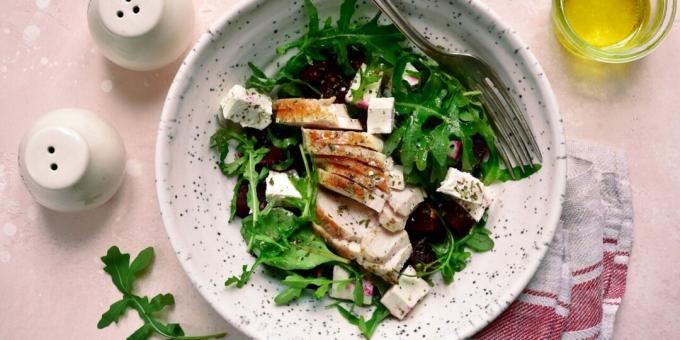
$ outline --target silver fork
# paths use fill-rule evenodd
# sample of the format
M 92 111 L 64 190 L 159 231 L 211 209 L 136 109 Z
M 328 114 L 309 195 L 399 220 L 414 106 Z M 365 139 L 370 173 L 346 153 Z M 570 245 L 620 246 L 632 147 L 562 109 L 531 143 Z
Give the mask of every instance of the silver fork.
M 399 30 L 415 45 L 428 56 L 437 62 L 444 71 L 460 80 L 468 89 L 480 91 L 487 115 L 497 136 L 496 146 L 502 161 L 513 179 L 518 178 L 514 170 L 518 169 L 521 173 L 526 173 L 535 160 L 542 163 L 542 155 L 526 118 L 509 91 L 495 71 L 484 61 L 477 57 L 468 54 L 448 53 L 438 48 L 421 35 L 401 14 L 390 0 L 372 0 L 376 5 L 388 16 Z

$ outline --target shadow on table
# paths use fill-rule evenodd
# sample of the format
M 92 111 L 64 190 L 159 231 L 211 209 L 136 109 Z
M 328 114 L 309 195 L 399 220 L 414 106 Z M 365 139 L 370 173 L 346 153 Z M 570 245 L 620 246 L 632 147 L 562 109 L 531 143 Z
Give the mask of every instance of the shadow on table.
M 115 94 L 121 97 L 122 102 L 128 102 L 136 106 L 156 105 L 160 101 L 162 102 L 168 91 L 177 71 L 182 63 L 183 57 L 172 63 L 158 70 L 146 71 L 134 71 L 123 68 L 102 57 L 104 60 L 106 71 L 110 79 L 115 79 L 117 84 Z
M 641 71 L 644 67 L 645 59 L 633 62 L 621 64 L 609 64 L 586 59 L 577 56 L 567 51 L 555 40 L 556 48 L 559 50 L 557 63 L 564 70 L 570 85 L 579 94 L 594 100 L 609 101 L 619 98 L 626 97 L 631 95 L 630 91 L 639 80 Z
M 125 182 L 121 188 L 110 200 L 100 207 L 76 213 L 64 213 L 51 210 L 41 206 L 39 212 L 41 219 L 44 223 L 46 231 L 57 244 L 79 247 L 95 239 L 109 225 L 113 223 L 112 216 L 118 211 L 125 196 Z

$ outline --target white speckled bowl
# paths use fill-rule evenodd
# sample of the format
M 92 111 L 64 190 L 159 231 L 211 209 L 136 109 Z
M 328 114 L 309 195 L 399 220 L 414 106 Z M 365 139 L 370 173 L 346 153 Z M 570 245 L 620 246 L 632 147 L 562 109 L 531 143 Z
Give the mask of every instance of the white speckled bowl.
M 221 96 L 234 84 L 243 84 L 248 74 L 247 62 L 265 65 L 270 73 L 276 68 L 275 47 L 302 33 L 306 20 L 299 1 L 294 6 L 282 1 L 241 1 L 201 38 L 182 65 L 168 95 L 159 128 L 156 165 L 158 194 L 166 229 L 182 265 L 200 292 L 222 316 L 251 337 L 266 339 L 301 339 L 313 336 L 342 339 L 359 338 L 358 329 L 347 323 L 335 310 L 323 308 L 329 301 L 320 302 L 304 298 L 290 306 L 276 307 L 272 299 L 282 287 L 274 280 L 258 272 L 244 289 L 225 288 L 223 282 L 228 275 L 240 273 L 242 265 L 253 262 L 239 233 L 239 223 L 227 224 L 230 197 L 234 183 L 223 176 L 216 167 L 217 156 L 209 150 L 209 137 L 217 128 L 216 116 Z M 535 272 L 552 238 L 558 222 L 565 185 L 566 166 L 564 137 L 555 97 L 541 67 L 526 45 L 494 14 L 478 1 L 433 1 L 414 1 L 404 8 L 416 25 L 439 44 L 455 50 L 470 50 L 485 57 L 505 78 L 511 80 L 509 85 L 525 105 L 544 156 L 543 170 L 527 180 L 495 186 L 499 199 L 490 212 L 490 227 L 497 246 L 492 252 L 474 255 L 467 269 L 456 276 L 455 282 L 448 286 L 440 284 L 402 323 L 392 319 L 380 326 L 374 338 L 402 338 L 411 335 L 450 339 L 470 336 L 493 320 L 517 297 Z M 338 14 L 339 1 L 316 1 L 323 17 Z M 362 15 L 372 15 L 377 10 L 364 2 L 358 11 Z

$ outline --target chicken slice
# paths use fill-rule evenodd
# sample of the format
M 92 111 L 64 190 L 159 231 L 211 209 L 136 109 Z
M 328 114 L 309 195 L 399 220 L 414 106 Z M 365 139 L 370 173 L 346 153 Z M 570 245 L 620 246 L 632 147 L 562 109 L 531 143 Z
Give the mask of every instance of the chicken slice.
M 382 227 L 387 230 L 394 232 L 399 231 L 405 229 L 407 222 L 407 217 L 401 215 L 395 212 L 392 206 L 386 205 L 384 209 L 380 213 L 379 218 L 379 222 Z
M 345 104 L 334 104 L 335 98 L 323 99 L 314 99 L 294 98 L 292 99 L 282 99 L 276 100 L 273 104 L 273 109 L 276 115 L 276 122 L 285 125 L 324 128 L 330 128 L 361 131 L 362 127 L 360 121 L 356 119 L 352 119 L 349 115 Z
M 370 134 L 362 132 L 347 131 L 327 130 L 303 129 L 302 130 L 304 142 L 306 144 L 314 144 L 318 143 L 325 144 L 358 146 L 381 152 L 384 146 L 384 142 L 379 138 Z
M 349 179 L 326 171 L 322 169 L 318 169 L 318 176 L 319 184 L 325 188 L 352 199 L 367 206 L 369 208 L 379 213 L 385 206 L 387 194 L 378 190 L 372 190 L 364 187 Z
M 410 242 L 409 237 L 406 231 L 391 232 L 381 228 L 377 228 L 361 241 L 362 257 L 365 261 L 376 263 L 386 263 L 402 249 L 410 246 Z
M 317 224 L 313 224 L 313 228 L 316 234 L 323 238 L 326 243 L 338 253 L 338 255 L 350 260 L 355 260 L 361 256 L 361 247 L 359 243 L 345 240 L 334 236 L 330 233 L 322 226 Z
M 367 270 L 381 277 L 390 283 L 394 284 L 398 282 L 399 274 L 409 258 L 413 250 L 410 242 L 407 247 L 400 249 L 388 262 L 382 263 L 378 263 L 367 261 L 362 258 L 357 259 L 357 263 Z
M 379 226 L 376 213 L 358 203 L 339 195 L 320 190 L 317 197 L 317 204 L 316 213 L 318 221 L 314 226 L 315 232 L 326 241 L 329 246 L 342 256 L 352 260 L 356 260 L 359 265 L 392 283 L 396 283 L 400 271 L 413 251 L 407 234 L 403 231 L 395 235 L 390 234 Z
M 356 146 L 338 145 L 331 145 L 320 143 L 305 143 L 305 148 L 313 155 L 350 158 L 379 169 L 384 172 L 386 168 L 386 161 L 387 157 L 383 154 L 379 152 Z
M 409 216 L 418 204 L 424 201 L 425 195 L 423 191 L 419 187 L 406 186 L 404 190 L 393 190 L 390 192 L 390 196 L 388 200 L 389 204 L 397 214 L 404 216 Z
M 348 164 L 334 162 L 327 159 L 319 158 L 315 158 L 315 164 L 320 168 L 331 173 L 347 178 L 371 190 L 378 189 L 389 194 L 390 189 L 385 178 L 378 175 L 375 169 L 364 165 L 360 163 L 364 167 L 353 167 Z
M 331 236 L 354 242 L 359 242 L 366 237 L 378 227 L 378 223 L 372 211 L 358 203 L 350 199 L 321 190 L 317 192 L 316 207 L 316 216 L 323 225 L 325 229 Z

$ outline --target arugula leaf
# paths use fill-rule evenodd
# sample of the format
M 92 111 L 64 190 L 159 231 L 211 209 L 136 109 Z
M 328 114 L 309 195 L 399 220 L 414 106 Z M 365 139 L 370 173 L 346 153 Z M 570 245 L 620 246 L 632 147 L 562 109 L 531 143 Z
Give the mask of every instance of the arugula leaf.
M 364 316 L 358 316 L 343 307 L 339 304 L 334 305 L 342 316 L 349 322 L 354 325 L 357 326 L 366 339 L 370 339 L 373 335 L 379 324 L 389 316 L 390 314 L 386 307 L 382 304 L 378 303 L 369 320 L 365 320 Z
M 349 263 L 348 260 L 333 253 L 328 249 L 324 241 L 314 233 L 311 229 L 307 227 L 296 232 L 291 238 L 289 248 L 276 256 L 270 258 L 265 256 L 262 263 L 286 270 L 306 270 L 314 268 L 322 264 L 335 261 L 338 262 Z
M 287 304 L 300 297 L 302 293 L 303 289 L 301 288 L 290 287 L 285 290 L 276 296 L 274 300 L 277 305 L 283 305 Z
M 97 325 L 99 329 L 107 327 L 111 324 L 118 321 L 128 308 L 136 310 L 144 324 L 127 338 L 133 340 L 145 340 L 151 337 L 154 333 L 166 339 L 183 340 L 197 340 L 218 339 L 224 337 L 227 333 L 221 333 L 202 336 L 185 336 L 180 324 L 164 323 L 154 318 L 152 314 L 159 312 L 168 306 L 174 305 L 174 297 L 170 294 L 159 294 L 150 299 L 138 296 L 133 293 L 134 282 L 138 275 L 150 267 L 154 259 L 154 251 L 151 246 L 141 251 L 130 265 L 130 255 L 121 253 L 118 247 L 112 246 L 101 259 L 105 265 L 104 269 L 111 277 L 114 284 L 123 295 L 122 299 L 112 304 L 107 311 L 103 313 Z
M 485 252 L 491 250 L 494 246 L 494 242 L 489 235 L 489 230 L 482 228 L 473 228 L 469 237 L 465 242 L 465 246 L 476 252 Z
M 112 323 L 117 323 L 120 318 L 125 312 L 129 306 L 129 301 L 125 298 L 113 303 L 110 307 L 108 311 L 102 314 L 101 318 L 97 325 L 98 328 L 100 329 L 104 328 L 108 326 Z

